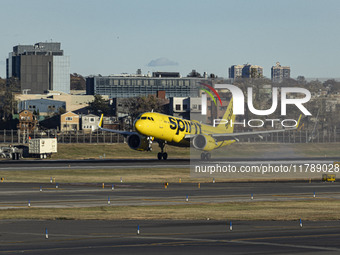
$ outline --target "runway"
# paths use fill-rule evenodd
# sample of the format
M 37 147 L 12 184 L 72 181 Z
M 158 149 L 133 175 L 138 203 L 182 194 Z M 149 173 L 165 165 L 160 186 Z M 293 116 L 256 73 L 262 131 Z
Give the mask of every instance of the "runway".
M 295 157 L 291 158 L 214 158 L 209 161 L 203 161 L 196 159 L 169 159 L 165 161 L 164 160 L 150 159 L 95 159 L 73 160 L 21 160 L 17 161 L 9 160 L 0 160 L 0 170 L 21 170 L 66 169 L 92 169 L 99 168 L 103 169 L 134 168 L 158 168 L 162 167 L 171 168 L 184 168 L 199 163 L 232 163 L 237 165 L 242 164 L 248 164 L 273 163 L 280 164 L 289 162 L 298 164 L 309 163 L 329 163 L 333 164 L 335 162 L 340 161 L 340 158 L 334 157 L 314 157 L 306 158 Z
M 301 228 L 298 219 L 294 221 L 232 221 L 232 232 L 226 211 L 226 221 L 206 220 L 125 220 L 108 221 L 90 220 L 86 221 L 68 220 L 0 220 L 0 254 L 15 254 L 19 253 L 32 254 L 173 254 L 205 254 L 209 253 L 222 254 L 340 254 L 340 225 L 334 221 L 326 221 L 318 222 L 304 221 Z M 340 183 L 331 183 L 299 181 L 293 182 L 218 182 L 200 183 L 198 178 L 196 183 L 171 183 L 165 188 L 164 183 L 127 183 L 123 182 L 107 183 L 102 188 L 102 183 L 58 183 L 58 187 L 53 183 L 14 183 L 6 182 L 0 183 L 0 210 L 13 209 L 27 209 L 29 200 L 31 208 L 81 208 L 85 207 L 116 208 L 120 206 L 145 206 L 200 205 L 212 206 L 219 203 L 238 202 L 253 203 L 259 201 L 331 201 L 340 199 Z M 170 168 L 187 167 L 189 172 L 190 159 L 165 161 L 151 160 L 138 160 L 134 161 L 118 160 L 58 161 L 1 162 L 0 169 L 8 171 L 24 170 L 65 169 L 71 168 L 88 170 L 103 168 L 109 169 L 134 167 L 145 168 L 170 166 Z M 45 228 L 49 232 L 46 240 Z M 138 224 L 141 234 L 137 235 Z M 336 160 L 327 157 L 327 161 Z
M 100 221 L 32 221 L 28 220 L 18 221 L 0 220 L 1 237 L 0 244 L 0 254 L 15 254 L 19 253 L 32 254 L 170 254 L 284 254 L 339 254 L 340 250 L 340 226 L 331 222 L 303 222 L 303 227 L 301 228 L 298 221 L 272 221 L 268 222 L 250 221 L 232 221 L 232 231 L 230 231 L 230 223 L 226 218 L 226 221 Z M 140 234 L 136 235 L 139 224 Z M 47 229 L 48 235 L 47 240 L 45 229 Z
M 251 198 L 251 193 L 253 196 L 253 201 L 281 201 L 327 199 L 340 199 L 340 183 L 324 183 L 320 182 L 310 183 L 306 182 L 278 183 L 271 182 L 265 183 L 202 183 L 199 187 L 197 183 L 170 183 L 166 189 L 163 183 L 107 183 L 103 190 L 101 183 L 85 184 L 67 184 L 59 183 L 56 189 L 56 184 L 46 183 L 0 183 L 0 209 L 27 208 L 29 200 L 31 204 L 31 208 L 72 208 L 85 207 L 108 206 L 108 199 L 110 199 L 110 206 L 114 207 L 119 206 L 175 205 L 188 204 L 209 204 L 231 202 L 249 202 Z M 186 201 L 187 195 L 189 199 Z M 114 188 L 112 191 L 112 184 Z M 314 191 L 316 195 L 314 198 Z

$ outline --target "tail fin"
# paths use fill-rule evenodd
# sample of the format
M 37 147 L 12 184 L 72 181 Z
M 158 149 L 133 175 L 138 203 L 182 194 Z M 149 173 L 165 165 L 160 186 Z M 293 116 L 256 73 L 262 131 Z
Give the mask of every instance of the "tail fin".
M 233 113 L 233 98 L 231 98 L 231 99 L 228 106 L 226 111 L 222 119 L 223 119 L 219 125 L 217 125 L 217 128 L 222 129 L 227 133 L 233 133 L 235 120 L 235 116 Z
M 103 120 L 104 114 L 102 114 L 100 120 L 98 124 L 98 128 L 101 129 L 103 126 Z

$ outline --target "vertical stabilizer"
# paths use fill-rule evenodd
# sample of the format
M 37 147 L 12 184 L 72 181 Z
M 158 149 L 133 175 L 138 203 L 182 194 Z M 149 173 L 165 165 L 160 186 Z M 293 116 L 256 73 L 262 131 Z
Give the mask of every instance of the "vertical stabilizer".
M 231 98 L 231 99 L 228 106 L 226 111 L 222 119 L 224 119 L 216 127 L 220 129 L 225 131 L 223 132 L 229 133 L 233 133 L 234 126 L 235 120 L 235 116 L 233 113 L 233 98 Z

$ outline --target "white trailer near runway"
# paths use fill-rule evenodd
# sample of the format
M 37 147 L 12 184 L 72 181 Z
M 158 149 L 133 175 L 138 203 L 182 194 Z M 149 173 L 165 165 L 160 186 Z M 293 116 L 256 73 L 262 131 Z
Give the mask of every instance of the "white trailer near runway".
M 53 154 L 51 153 L 57 153 L 57 139 L 55 138 L 43 138 L 39 139 L 30 139 L 29 142 L 29 152 L 30 156 L 37 157 L 41 158 L 41 159 L 49 157 Z

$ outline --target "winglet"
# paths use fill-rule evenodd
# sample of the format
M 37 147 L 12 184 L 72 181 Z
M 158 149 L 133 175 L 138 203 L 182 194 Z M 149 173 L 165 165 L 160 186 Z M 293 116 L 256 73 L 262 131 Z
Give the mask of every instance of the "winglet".
M 102 127 L 104 114 L 102 114 L 98 125 L 99 129 L 103 128 Z
M 299 117 L 296 127 L 298 130 L 300 123 L 300 121 L 302 117 L 302 113 Z

